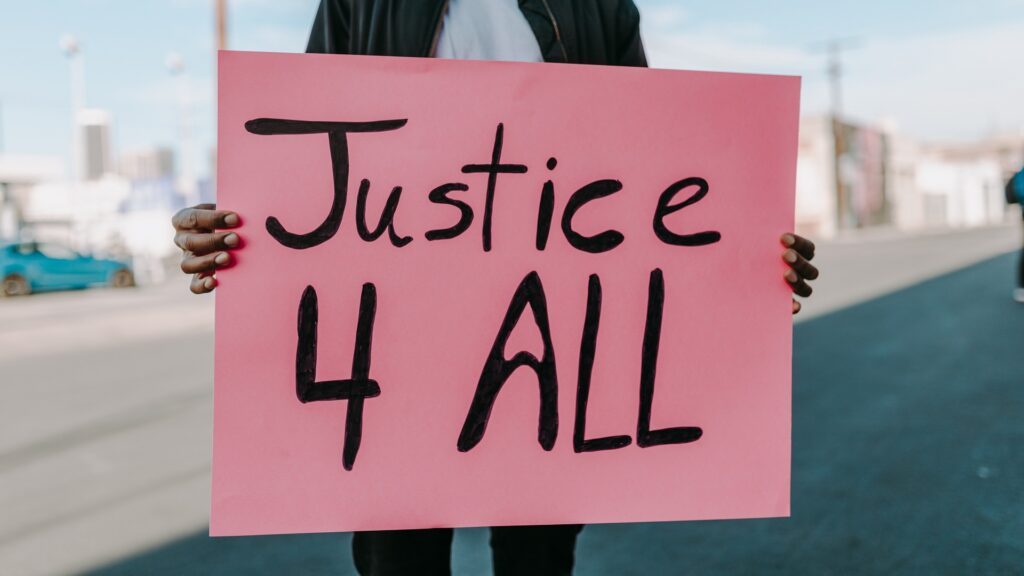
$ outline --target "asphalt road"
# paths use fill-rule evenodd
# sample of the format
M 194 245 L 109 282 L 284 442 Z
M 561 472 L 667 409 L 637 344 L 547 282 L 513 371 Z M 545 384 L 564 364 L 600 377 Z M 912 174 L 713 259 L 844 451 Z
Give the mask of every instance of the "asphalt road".
M 839 574 L 1024 574 L 1024 318 L 1024 308 L 1008 299 L 1004 285 L 1013 265 L 1012 257 L 1004 256 L 908 289 L 797 326 L 794 404 L 793 509 L 791 519 L 750 521 L 588 526 L 579 544 L 577 573 L 581 576 L 640 574 Z M 106 575 L 193 573 L 230 574 L 351 574 L 347 535 L 290 536 L 211 540 L 201 533 L 93 572 Z M 456 574 L 484 574 L 488 569 L 486 530 L 460 531 L 454 553 Z
M 775 520 L 589 526 L 580 538 L 577 575 L 643 574 L 1024 574 L 1024 308 L 1008 299 L 1015 257 L 997 254 L 1019 244 L 1018 230 L 1005 229 L 925 238 L 887 238 L 821 247 L 820 258 L 827 273 L 795 334 L 793 517 Z M 107 291 L 42 296 L 0 306 L 0 574 L 352 574 L 347 534 L 208 539 L 203 525 L 208 501 L 212 301 L 187 297 L 180 285 L 121 294 Z M 459 530 L 453 555 L 456 574 L 489 574 L 487 530 Z M 921 282 L 922 278 L 953 269 L 953 273 Z

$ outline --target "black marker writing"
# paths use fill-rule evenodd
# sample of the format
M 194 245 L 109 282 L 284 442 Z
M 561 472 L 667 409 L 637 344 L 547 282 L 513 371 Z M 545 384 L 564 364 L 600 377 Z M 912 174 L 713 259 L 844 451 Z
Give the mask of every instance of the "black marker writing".
M 588 294 L 585 320 L 581 339 L 573 443 L 573 448 L 576 453 L 618 449 L 629 445 L 632 441 L 629 435 L 612 436 L 586 440 L 586 430 L 587 409 L 601 312 L 602 294 L 600 279 L 596 274 L 590 276 L 588 284 Z
M 642 347 L 642 355 L 640 393 L 640 404 L 637 428 L 637 445 L 642 448 L 667 444 L 677 444 L 693 442 L 701 438 L 703 431 L 698 427 L 679 427 L 651 430 L 650 425 L 663 314 L 665 285 L 662 270 L 656 269 L 650 273 L 647 315 Z
M 460 219 L 450 228 L 430 230 L 425 234 L 426 240 L 431 241 L 455 238 L 468 229 L 473 221 L 473 210 L 467 203 L 450 197 L 449 193 L 453 191 L 465 191 L 469 189 L 465 183 L 449 183 L 437 187 L 430 191 L 428 198 L 432 203 L 450 205 L 460 209 Z
M 554 209 L 554 185 L 552 180 L 547 180 L 543 185 L 540 203 L 538 211 L 536 238 L 536 246 L 537 250 L 542 251 L 546 248 L 547 241 L 549 236 Z M 547 163 L 547 168 L 552 171 L 557 165 L 557 159 L 551 156 Z
M 394 227 L 394 217 L 402 192 L 402 186 L 395 186 L 387 200 L 377 227 L 373 230 L 369 230 L 366 221 L 366 203 L 370 185 L 369 179 L 362 179 L 357 198 L 356 221 L 357 231 L 361 239 L 368 242 L 375 240 L 383 234 L 386 228 L 392 244 L 397 247 L 402 247 L 413 241 L 410 236 L 399 236 Z
M 589 253 L 602 253 L 613 249 L 623 242 L 623 234 L 615 230 L 608 230 L 592 236 L 584 236 L 576 232 L 572 226 L 572 221 L 578 210 L 591 201 L 613 194 L 622 189 L 622 183 L 616 180 L 599 180 L 590 183 L 580 188 L 570 197 L 563 214 L 561 224 L 564 235 L 573 247 Z
M 658 238 L 667 244 L 681 246 L 701 246 L 715 243 L 721 240 L 721 234 L 716 231 L 707 231 L 691 234 L 677 234 L 669 230 L 664 223 L 665 217 L 701 200 L 707 195 L 709 188 L 707 181 L 702 178 L 694 177 L 681 180 L 669 186 L 660 196 L 654 217 L 653 228 Z M 697 191 L 686 200 L 678 204 L 672 205 L 671 202 L 676 194 L 682 190 L 693 186 L 697 187 Z
M 527 166 L 519 164 L 500 164 L 503 141 L 503 134 L 504 128 L 503 124 L 499 123 L 496 130 L 491 162 L 487 164 L 468 164 L 462 167 L 462 173 L 487 173 L 488 177 L 483 224 L 483 248 L 485 252 L 491 251 L 492 221 L 492 215 L 497 177 L 498 173 L 514 173 L 521 174 L 527 172 Z
M 530 273 L 522 280 L 513 297 L 491 349 L 487 357 L 469 410 L 456 445 L 460 452 L 468 452 L 482 440 L 495 401 L 500 390 L 514 371 L 521 366 L 526 366 L 536 372 L 540 391 L 540 412 L 538 430 L 538 441 L 544 450 L 551 450 L 556 440 L 558 428 L 557 393 L 557 378 L 554 351 L 550 333 L 546 299 L 539 275 L 535 271 Z M 523 314 L 529 304 L 543 341 L 543 357 L 539 360 L 532 354 L 526 351 L 520 351 L 509 360 L 505 360 L 505 348 L 508 340 Z
M 316 290 L 310 285 L 304 290 L 299 304 L 297 325 L 298 341 L 296 356 L 296 392 L 301 403 L 331 400 L 348 400 L 342 459 L 343 467 L 347 470 L 352 470 L 361 442 L 364 399 L 379 396 L 381 391 L 378 382 L 369 378 L 373 327 L 376 311 L 376 289 L 372 283 L 365 283 L 362 289 L 352 367 L 352 377 L 346 380 L 316 381 L 318 317 L 318 302 Z
M 329 122 L 263 118 L 247 121 L 244 126 L 248 132 L 261 135 L 298 135 L 327 133 L 331 155 L 333 183 L 333 198 L 330 210 L 323 222 L 311 232 L 304 234 L 298 234 L 287 231 L 275 216 L 267 217 L 266 228 L 269 234 L 282 245 L 295 249 L 305 249 L 319 245 L 333 237 L 340 227 L 346 204 L 349 172 L 349 159 L 347 137 L 347 133 L 381 132 L 399 129 L 407 123 L 407 119 L 401 119 L 365 122 Z

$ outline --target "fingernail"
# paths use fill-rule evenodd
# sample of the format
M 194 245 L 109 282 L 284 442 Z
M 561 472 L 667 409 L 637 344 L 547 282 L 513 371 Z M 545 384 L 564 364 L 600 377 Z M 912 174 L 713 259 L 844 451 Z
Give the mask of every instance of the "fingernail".
M 235 213 L 231 213 L 226 215 L 224 219 L 225 224 L 229 226 L 236 226 L 239 222 L 239 217 Z
M 204 284 L 204 288 L 208 290 L 213 289 L 214 285 L 214 281 L 213 278 L 209 278 L 204 279 L 203 286 Z
M 801 309 L 801 305 L 798 301 L 793 301 L 793 312 L 795 313 L 800 311 Z
M 782 236 L 783 243 L 788 246 L 792 246 L 795 242 L 795 237 L 792 235 L 787 233 Z
M 786 279 L 790 281 L 791 282 L 795 282 L 797 281 L 797 277 L 796 273 L 792 270 L 787 270 L 785 274 Z
M 791 263 L 795 263 L 797 260 L 797 253 L 792 250 L 787 250 L 784 254 L 784 258 L 787 262 Z
M 215 258 L 216 263 L 221 265 L 226 264 L 229 260 L 229 255 L 223 252 L 218 254 Z
M 230 247 L 234 247 L 234 246 L 238 245 L 240 239 L 238 235 L 234 233 L 229 233 L 224 239 L 225 244 Z

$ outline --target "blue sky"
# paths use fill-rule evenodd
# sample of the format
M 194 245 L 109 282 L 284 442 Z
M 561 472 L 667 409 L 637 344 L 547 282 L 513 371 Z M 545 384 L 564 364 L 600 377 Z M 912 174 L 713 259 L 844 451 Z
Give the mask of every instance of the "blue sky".
M 889 121 L 914 137 L 926 140 L 964 140 L 1024 129 L 1024 0 L 865 0 L 860 2 L 731 0 L 637 0 L 643 14 L 643 32 L 652 66 L 804 75 L 804 113 L 824 112 L 828 103 L 824 55 L 814 52 L 815 45 L 831 37 L 857 37 L 860 47 L 848 53 L 844 104 L 850 115 L 869 122 Z M 197 137 L 204 147 L 213 145 L 213 13 L 211 0 L 0 0 L 0 99 L 4 152 L 31 154 L 65 154 L 70 130 L 70 92 L 67 62 L 57 46 L 61 35 L 72 32 L 80 39 L 85 60 L 87 104 L 113 111 L 115 148 L 118 153 L 176 141 L 176 88 L 164 64 L 170 51 L 183 56 L 193 94 Z M 317 0 L 230 0 L 230 47 L 245 50 L 302 51 Z

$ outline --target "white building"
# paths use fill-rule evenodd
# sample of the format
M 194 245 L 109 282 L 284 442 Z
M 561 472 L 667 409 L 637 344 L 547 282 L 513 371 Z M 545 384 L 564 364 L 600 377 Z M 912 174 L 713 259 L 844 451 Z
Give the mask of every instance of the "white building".
M 63 177 L 63 163 L 59 157 L 14 155 L 0 155 L 0 241 L 7 241 L 16 239 L 20 236 L 24 222 L 23 208 L 34 188 L 38 183 L 46 181 L 60 181 Z
M 173 230 L 169 221 L 175 208 L 166 202 L 154 202 L 148 190 L 141 190 L 130 181 L 118 175 L 109 174 L 100 179 L 86 182 L 72 183 L 58 180 L 36 184 L 27 196 L 22 207 L 23 220 L 22 237 L 61 244 L 80 252 L 131 259 L 137 280 L 144 283 L 160 281 L 165 276 L 163 261 L 175 255 L 177 251 L 173 243 Z M 137 201 L 141 194 L 143 202 Z
M 797 230 L 815 237 L 830 237 L 835 235 L 838 223 L 834 163 L 834 147 L 831 136 L 831 123 L 826 117 L 802 119 L 800 126 L 797 169 L 796 218 Z
M 895 131 L 842 123 L 840 127 L 840 159 L 836 170 L 836 141 L 831 120 L 826 117 L 802 118 L 797 173 L 797 228 L 810 234 L 827 238 L 848 230 L 883 226 L 908 231 L 936 228 L 985 226 L 1006 221 L 1009 210 L 1004 201 L 1003 188 L 1008 176 L 1024 164 L 1024 138 L 1003 137 L 987 139 L 978 143 L 955 145 L 923 145 Z

